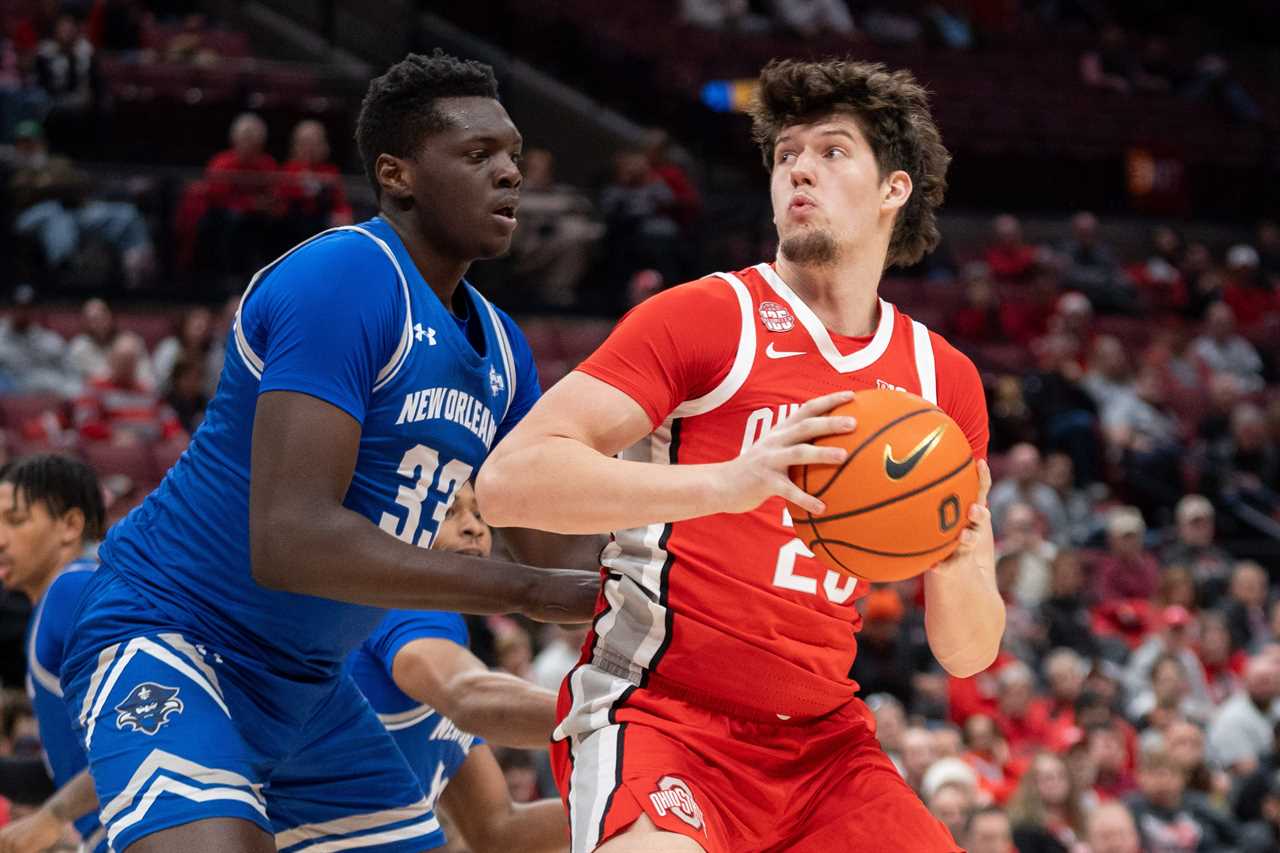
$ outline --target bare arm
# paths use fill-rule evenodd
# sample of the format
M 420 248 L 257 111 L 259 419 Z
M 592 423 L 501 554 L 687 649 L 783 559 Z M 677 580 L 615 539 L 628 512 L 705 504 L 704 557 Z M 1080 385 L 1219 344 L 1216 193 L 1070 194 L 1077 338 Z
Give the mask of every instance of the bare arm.
M 613 458 L 654 430 L 643 408 L 626 394 L 599 380 L 575 370 L 552 388 L 495 450 L 478 475 L 476 489 L 482 514 L 491 525 L 535 528 L 562 533 L 590 533 L 631 528 L 725 512 L 746 512 L 774 495 L 782 495 L 817 514 L 824 510 L 820 501 L 801 492 L 787 477 L 788 466 L 818 462 L 838 465 L 846 453 L 839 448 L 821 448 L 807 443 L 820 435 L 853 430 L 852 418 L 821 417 L 833 407 L 852 398 L 850 391 L 831 394 L 806 403 L 796 415 L 736 459 L 714 464 L 670 465 Z
M 592 573 L 537 569 L 509 563 L 420 548 L 386 534 L 366 518 L 342 506 L 354 470 L 360 437 L 360 425 L 342 410 L 306 394 L 276 390 L 259 396 L 253 432 L 250 507 L 250 544 L 254 579 L 264 587 L 374 606 L 445 610 L 480 614 L 518 612 L 547 621 L 581 622 L 591 618 L 598 588 L 598 577 Z
M 994 547 L 990 512 L 985 503 L 991 482 L 989 469 L 985 461 L 979 461 L 980 488 L 978 499 L 971 508 L 969 527 L 961 534 L 961 544 L 949 558 L 925 573 L 925 628 L 930 649 L 947 672 L 956 677 L 968 677 L 986 669 L 998 654 L 1006 617 L 1004 604 L 996 585 Z
M 473 853 L 506 853 L 517 850 L 527 853 L 557 853 L 569 850 L 569 830 L 566 812 L 560 800 L 548 799 L 526 804 L 516 804 L 511 801 L 503 773 L 487 746 L 479 745 L 472 750 L 459 771 L 444 789 L 439 803 L 463 836 Z
M 99 804 L 90 771 L 86 768 L 64 785 L 36 811 L 9 824 L 0 831 L 0 853 L 25 853 L 47 849 L 57 843 L 74 821 L 96 809 Z
M 556 721 L 556 695 L 547 690 L 510 674 L 491 671 L 465 647 L 447 639 L 423 638 L 406 643 L 396 655 L 392 667 L 392 677 L 398 687 L 412 698 L 429 705 L 451 720 L 461 729 L 499 745 L 524 748 L 546 748 Z

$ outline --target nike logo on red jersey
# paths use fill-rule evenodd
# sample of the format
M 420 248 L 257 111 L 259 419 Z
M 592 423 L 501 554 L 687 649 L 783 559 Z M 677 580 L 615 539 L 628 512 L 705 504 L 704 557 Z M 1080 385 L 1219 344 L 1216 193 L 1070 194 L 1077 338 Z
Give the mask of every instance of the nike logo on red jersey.
M 804 355 L 804 351 L 782 351 L 775 349 L 774 345 L 771 341 L 766 348 L 766 356 L 772 359 L 778 359 Z

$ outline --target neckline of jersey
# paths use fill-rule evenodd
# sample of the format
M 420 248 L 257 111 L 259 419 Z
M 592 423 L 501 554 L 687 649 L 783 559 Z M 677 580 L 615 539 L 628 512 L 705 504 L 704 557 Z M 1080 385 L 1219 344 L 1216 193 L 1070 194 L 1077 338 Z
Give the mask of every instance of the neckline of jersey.
M 871 366 L 887 351 L 896 320 L 896 310 L 892 304 L 878 297 L 880 316 L 875 333 L 865 338 L 855 338 L 837 334 L 840 339 L 853 342 L 865 340 L 866 344 L 853 352 L 846 354 L 840 351 L 831 333 L 808 305 L 781 278 L 771 264 L 761 263 L 754 267 L 779 298 L 786 302 L 808 333 L 823 358 L 839 373 L 851 373 Z

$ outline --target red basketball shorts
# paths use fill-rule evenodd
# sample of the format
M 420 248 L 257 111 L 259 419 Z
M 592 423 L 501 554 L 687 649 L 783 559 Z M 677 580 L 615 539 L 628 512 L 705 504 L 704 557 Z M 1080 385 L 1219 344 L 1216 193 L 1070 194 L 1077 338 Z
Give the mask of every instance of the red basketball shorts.
M 774 723 L 740 719 L 645 690 L 632 690 L 617 707 L 579 708 L 563 727 L 569 736 L 552 744 L 552 766 L 571 819 L 572 853 L 588 853 L 633 824 L 643 812 L 657 827 L 693 838 L 709 853 L 874 853 L 950 853 L 961 850 L 943 824 L 933 817 L 901 777 L 874 737 L 874 719 L 860 699 L 821 719 Z M 567 689 L 561 689 L 561 717 L 571 709 Z

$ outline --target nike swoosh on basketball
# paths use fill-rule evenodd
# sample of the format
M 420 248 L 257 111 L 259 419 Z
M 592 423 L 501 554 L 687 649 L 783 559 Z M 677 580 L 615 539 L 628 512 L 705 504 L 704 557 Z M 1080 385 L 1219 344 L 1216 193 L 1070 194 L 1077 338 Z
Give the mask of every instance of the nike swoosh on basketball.
M 894 458 L 891 445 L 886 443 L 884 456 L 885 472 L 891 480 L 900 480 L 909 474 L 918 464 L 937 444 L 940 440 L 944 430 L 944 426 L 939 426 L 930 433 L 910 452 L 905 459 L 899 460 Z
M 766 356 L 772 359 L 778 359 L 804 355 L 804 351 L 779 351 L 774 348 L 774 344 L 770 342 L 766 349 Z

